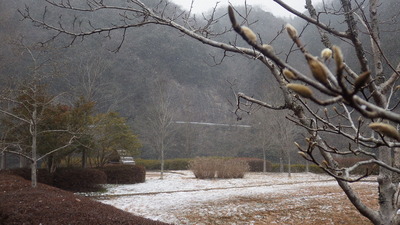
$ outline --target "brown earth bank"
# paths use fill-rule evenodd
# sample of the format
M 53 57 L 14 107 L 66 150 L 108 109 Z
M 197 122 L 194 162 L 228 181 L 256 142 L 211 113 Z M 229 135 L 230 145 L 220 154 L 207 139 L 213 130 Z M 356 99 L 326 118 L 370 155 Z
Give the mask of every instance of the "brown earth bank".
M 37 188 L 31 188 L 31 182 L 20 177 L 10 175 L 0 174 L 0 225 L 34 225 L 61 225 L 65 224 L 78 225 L 110 225 L 108 224 L 117 225 L 121 224 L 128 225 L 132 224 L 149 225 L 165 225 L 166 223 L 151 220 L 139 217 L 111 206 L 100 203 L 85 197 L 75 195 L 71 192 L 65 191 L 43 184 L 38 184 Z

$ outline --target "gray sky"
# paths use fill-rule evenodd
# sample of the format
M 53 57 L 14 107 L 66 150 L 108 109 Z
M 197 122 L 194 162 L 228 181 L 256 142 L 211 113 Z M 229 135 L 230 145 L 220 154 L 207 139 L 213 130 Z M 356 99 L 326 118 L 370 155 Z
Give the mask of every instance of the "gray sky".
M 205 12 L 215 6 L 216 2 L 219 2 L 219 6 L 227 6 L 229 2 L 234 5 L 244 5 L 245 0 L 195 0 L 193 7 L 192 12 L 197 13 Z M 289 17 L 293 15 L 289 13 L 277 4 L 272 0 L 247 0 L 247 4 L 254 6 L 259 6 L 263 9 L 272 13 L 276 16 L 285 17 Z M 291 6 L 300 11 L 305 11 L 304 4 L 305 6 L 305 0 L 282 0 L 287 4 Z M 191 0 L 170 0 L 173 2 L 182 7 L 183 9 L 187 10 L 190 8 Z M 314 3 L 320 2 L 323 0 L 314 0 Z

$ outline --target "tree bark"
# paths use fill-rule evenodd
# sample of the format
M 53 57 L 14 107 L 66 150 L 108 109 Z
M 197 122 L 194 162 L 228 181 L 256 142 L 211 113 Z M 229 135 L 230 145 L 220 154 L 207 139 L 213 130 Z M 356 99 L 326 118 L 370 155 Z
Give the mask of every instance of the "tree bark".
M 6 152 L 1 152 L 0 155 L 0 170 L 5 170 L 6 168 Z
M 31 177 L 32 187 L 36 188 L 37 184 L 37 105 L 35 104 L 32 106 L 34 107 L 32 115 L 32 119 L 30 129 L 31 129 L 32 141 L 31 149 L 32 153 L 31 172 Z

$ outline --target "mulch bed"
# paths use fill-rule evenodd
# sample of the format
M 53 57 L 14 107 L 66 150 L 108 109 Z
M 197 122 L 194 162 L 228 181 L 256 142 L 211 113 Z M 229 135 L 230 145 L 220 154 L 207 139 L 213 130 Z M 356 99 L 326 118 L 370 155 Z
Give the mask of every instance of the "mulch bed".
M 11 175 L 0 174 L 0 225 L 12 224 L 25 225 L 31 224 L 40 225 L 57 225 L 69 224 L 74 225 L 94 225 L 107 224 L 117 225 L 122 224 L 161 225 L 165 225 L 165 223 L 142 218 L 108 205 L 100 203 L 85 197 L 76 195 L 71 192 L 58 189 L 57 188 L 39 183 L 37 188 L 31 188 L 31 182 L 20 177 Z

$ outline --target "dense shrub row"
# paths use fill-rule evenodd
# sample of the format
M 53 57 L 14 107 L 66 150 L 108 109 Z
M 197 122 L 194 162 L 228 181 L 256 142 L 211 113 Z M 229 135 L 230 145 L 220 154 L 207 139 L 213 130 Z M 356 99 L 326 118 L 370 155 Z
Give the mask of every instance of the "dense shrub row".
M 99 169 L 102 171 L 106 174 L 108 184 L 128 184 L 141 183 L 145 182 L 145 178 L 146 172 L 145 168 L 142 166 L 123 165 L 121 166 L 109 166 Z
M 188 159 L 180 158 L 178 159 L 169 159 L 165 161 L 164 170 L 185 170 L 190 169 L 189 163 L 194 159 Z M 240 160 L 244 161 L 248 164 L 250 172 L 263 172 L 263 166 L 264 160 L 257 158 L 236 158 L 236 160 Z M 160 160 L 136 159 L 136 164 L 144 167 L 148 170 L 160 170 L 161 165 Z M 266 163 L 266 172 L 280 172 L 280 164 L 274 164 L 267 160 Z M 203 167 L 204 171 L 203 172 L 204 176 L 216 177 L 212 175 L 215 170 L 212 165 L 207 165 L 206 166 L 207 162 L 202 162 L 204 163 Z M 302 164 L 291 164 L 291 172 L 306 172 L 306 165 Z M 309 167 L 309 172 L 318 173 L 323 173 L 323 170 L 316 165 L 310 164 Z M 288 165 L 284 165 L 284 171 L 288 171 Z M 216 158 L 221 159 L 227 160 L 233 158 Z M 205 158 L 208 159 L 217 159 L 215 158 Z
M 1 170 L 0 173 L 5 174 L 7 174 L 19 176 L 27 180 L 31 180 L 31 169 L 29 168 L 16 168 L 18 169 Z M 53 175 L 50 173 L 49 173 L 47 169 L 42 168 L 37 170 L 37 178 L 38 182 L 49 185 L 53 186 Z
M 107 181 L 107 176 L 103 171 L 95 169 L 71 168 L 64 168 L 62 169 L 58 169 L 54 176 L 54 186 L 62 189 L 77 192 L 101 191 L 101 184 L 105 184 Z
M 177 159 L 169 159 L 164 161 L 164 169 L 167 170 L 187 170 L 189 166 L 189 163 L 191 159 L 179 158 Z M 160 160 L 139 159 L 138 159 L 136 159 L 136 165 L 144 166 L 146 170 L 160 170 L 161 168 L 161 164 Z
M 264 165 L 264 161 L 263 159 L 255 158 L 239 158 L 237 159 L 244 160 L 249 166 L 250 172 L 263 172 Z M 272 164 L 270 161 L 266 160 L 266 171 L 272 171 Z
M 44 169 L 38 169 L 38 182 L 54 186 L 66 190 L 76 192 L 81 192 L 98 191 L 102 189 L 100 184 L 110 183 L 114 184 L 119 183 L 128 184 L 140 183 L 145 181 L 145 167 L 128 165 L 117 165 L 109 167 L 96 169 L 90 168 L 82 169 L 84 168 L 58 168 L 54 174 L 49 173 Z M 3 173 L 20 176 L 27 180 L 31 180 L 31 170 L 26 168 L 19 168 L 3 171 L 1 172 Z
M 201 179 L 211 179 L 216 177 L 224 179 L 231 178 L 244 178 L 245 173 L 249 171 L 249 166 L 245 160 L 235 159 L 230 159 L 208 158 L 197 158 L 189 162 L 191 163 L 189 165 L 190 170 L 194 173 L 195 177 Z
M 302 164 L 292 164 L 291 167 L 291 172 L 296 173 L 306 172 L 306 165 Z M 324 171 L 316 165 L 312 164 L 310 164 L 309 167 L 309 172 L 314 173 L 324 173 Z M 270 171 L 267 172 L 280 172 L 280 164 L 272 164 L 272 167 Z M 288 165 L 286 164 L 282 166 L 285 168 L 283 168 L 286 173 L 288 170 Z

